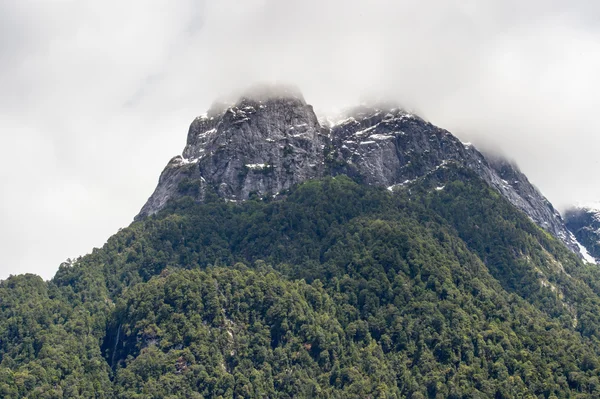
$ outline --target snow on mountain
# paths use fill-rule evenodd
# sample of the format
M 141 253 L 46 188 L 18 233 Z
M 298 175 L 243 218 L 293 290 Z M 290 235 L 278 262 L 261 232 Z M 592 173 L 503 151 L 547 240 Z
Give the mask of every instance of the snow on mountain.
M 357 106 L 334 120 L 319 121 L 313 109 L 298 92 L 290 91 L 265 90 L 262 95 L 251 94 L 241 97 L 234 105 L 214 107 L 204 116 L 196 118 L 191 124 L 183 154 L 172 159 L 161 174 L 158 186 L 137 217 L 142 218 L 157 212 L 170 200 L 188 195 L 201 202 L 209 189 L 228 200 L 245 200 L 253 193 L 271 196 L 305 180 L 343 173 L 369 184 L 387 187 L 391 190 L 453 163 L 471 170 L 543 228 L 565 243 L 573 252 L 580 253 L 579 246 L 567 229 L 560 215 L 517 167 L 505 159 L 480 153 L 471 143 L 463 143 L 449 132 L 439 128 L 411 113 L 393 106 Z
M 570 230 L 584 251 L 593 261 L 589 263 L 600 263 L 600 204 L 590 204 L 577 206 L 567 210 L 565 213 L 565 219 L 566 225 Z

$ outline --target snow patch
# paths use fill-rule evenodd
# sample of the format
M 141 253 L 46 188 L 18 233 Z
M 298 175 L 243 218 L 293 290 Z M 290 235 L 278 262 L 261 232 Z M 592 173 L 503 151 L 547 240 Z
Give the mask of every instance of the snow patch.
M 333 121 L 329 121 L 332 125 L 330 126 L 338 126 L 346 124 L 352 122 L 357 123 L 356 119 L 354 117 L 350 117 L 342 120 Z
M 448 164 L 448 160 L 443 160 L 442 163 L 441 163 L 434 168 L 434 171 L 436 171 L 441 168 L 446 166 Z
M 216 132 L 218 130 L 215 128 L 208 130 L 202 133 L 197 134 L 196 138 L 205 138 L 207 136 L 212 134 Z
M 263 163 L 259 164 L 245 164 L 245 167 L 252 170 L 261 170 L 266 168 L 269 166 L 266 164 Z
M 387 190 L 391 192 L 397 187 L 401 187 L 406 185 L 410 183 L 415 181 L 417 179 L 412 180 L 408 180 L 408 179 L 404 181 L 404 182 L 392 185 L 388 187 L 387 186 Z
M 192 158 L 188 159 L 181 156 L 177 161 L 178 161 L 179 165 L 195 164 L 196 163 L 203 157 L 201 156 L 197 158 Z
M 354 133 L 355 136 L 360 136 L 364 135 L 370 131 L 375 129 L 378 126 L 376 125 Z
M 371 138 L 369 139 L 380 141 L 387 140 L 395 138 L 394 137 L 390 135 L 378 134 L 374 134 L 368 137 Z
M 575 242 L 579 249 L 579 251 L 583 258 L 585 262 L 592 264 L 597 264 L 595 258 L 590 255 L 585 246 L 580 243 L 572 233 L 571 237 L 574 242 Z
M 308 132 L 302 132 L 300 133 L 296 133 L 291 135 L 291 137 L 297 138 L 301 137 L 305 137 L 310 133 Z

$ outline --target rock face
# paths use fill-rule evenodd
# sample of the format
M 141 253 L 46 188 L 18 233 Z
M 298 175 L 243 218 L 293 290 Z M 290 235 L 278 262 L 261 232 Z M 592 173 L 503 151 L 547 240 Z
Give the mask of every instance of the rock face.
M 277 193 L 305 180 L 324 176 L 323 149 L 327 140 L 328 131 L 321 127 L 311 106 L 306 103 L 300 94 L 287 92 L 285 96 L 277 95 L 263 97 L 244 97 L 236 104 L 221 111 L 210 110 L 207 116 L 198 117 L 191 124 L 183 154 L 172 159 L 162 173 L 156 190 L 142 209 L 137 218 L 155 213 L 163 207 L 169 199 L 190 195 L 202 202 L 208 187 L 215 188 L 219 196 L 231 200 L 245 200 L 253 193 L 260 195 Z
M 578 207 L 570 209 L 565 212 L 565 218 L 566 224 L 569 229 L 585 249 L 584 253 L 587 252 L 584 256 L 589 261 L 594 261 L 600 264 L 600 206 L 596 207 Z
M 350 111 L 345 119 L 336 123 L 320 123 L 311 106 L 306 103 L 299 92 L 287 91 L 243 96 L 235 105 L 211 110 L 191 123 L 183 155 L 172 158 L 160 177 L 158 186 L 136 218 L 142 218 L 161 210 L 169 200 L 188 195 L 202 202 L 209 189 L 227 200 L 238 201 L 247 199 L 252 195 L 275 195 L 297 183 L 310 179 L 343 173 L 359 178 L 367 184 L 386 186 L 404 185 L 452 162 L 471 169 L 536 223 L 561 240 L 574 251 L 578 251 L 577 243 L 566 227 L 560 215 L 519 170 L 516 166 L 501 158 L 483 155 L 470 144 L 462 143 L 451 134 L 401 109 L 389 107 L 358 107 Z

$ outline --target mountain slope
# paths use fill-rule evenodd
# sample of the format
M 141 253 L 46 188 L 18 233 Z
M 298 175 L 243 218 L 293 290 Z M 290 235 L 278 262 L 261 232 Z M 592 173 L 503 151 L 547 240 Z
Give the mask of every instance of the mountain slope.
M 321 287 L 309 285 L 301 281 L 289 282 L 273 271 L 252 271 L 239 264 L 236 269 L 212 268 L 205 271 L 170 271 L 144 284 L 139 284 L 125 295 L 119 306 L 115 322 L 123 333 L 115 346 L 119 352 L 110 356 L 120 362 L 115 377 L 118 394 L 126 397 L 140 391 L 152 390 L 154 396 L 203 397 L 325 397 L 335 394 L 346 396 L 361 396 L 380 391 L 385 397 L 400 397 L 393 373 L 385 361 L 381 348 L 373 342 L 370 346 L 357 344 L 347 337 L 341 324 L 336 320 L 334 303 Z M 152 308 L 156 318 L 139 309 Z M 350 373 L 351 379 L 343 378 Z
M 343 176 L 307 182 L 281 193 L 278 199 L 250 200 L 235 205 L 210 194 L 201 205 L 189 197 L 174 201 L 156 215 L 137 222 L 113 236 L 103 248 L 61 268 L 51 283 L 36 283 L 66 309 L 63 316 L 50 319 L 45 330 L 54 340 L 45 339 L 27 356 L 43 365 L 23 383 L 24 352 L 14 342 L 2 348 L 3 397 L 66 397 L 46 394 L 40 372 L 51 365 L 39 357 L 55 345 L 56 339 L 74 343 L 70 350 L 78 350 L 77 341 L 94 343 L 100 368 L 80 367 L 74 357 L 59 357 L 60 370 L 73 370 L 78 379 L 68 380 L 68 373 L 50 378 L 55 391 L 77 390 L 79 397 L 93 397 L 85 387 L 112 382 L 97 397 L 344 397 L 543 397 L 598 396 L 600 316 L 599 276 L 470 171 L 451 163 L 394 191 L 358 184 Z M 12 303 L 4 309 L 25 322 L 33 311 L 55 313 L 35 296 L 14 296 L 28 287 L 22 277 L 10 277 L 0 288 L 0 303 Z M 0 342 L 8 342 L 15 327 L 0 326 Z M 53 335 L 67 325 L 80 326 L 66 330 L 66 336 Z
M 40 277 L 31 275 L 15 276 L 0 282 L 0 397 L 7 398 L 108 398 L 112 397 L 112 384 L 110 380 L 110 368 L 101 353 L 100 343 L 104 333 L 105 318 L 110 314 L 102 301 L 92 301 L 86 306 L 68 299 L 66 294 L 75 288 L 59 289 L 53 284 L 44 282 Z M 81 287 L 82 295 L 91 297 L 92 293 Z M 74 281 L 75 286 L 82 281 Z

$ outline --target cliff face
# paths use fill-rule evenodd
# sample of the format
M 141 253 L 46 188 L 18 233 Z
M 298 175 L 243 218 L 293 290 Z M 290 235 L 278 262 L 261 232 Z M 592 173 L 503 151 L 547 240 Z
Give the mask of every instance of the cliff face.
M 568 210 L 565 214 L 565 220 L 567 226 L 577 239 L 586 249 L 585 258 L 590 262 L 594 261 L 600 264 L 600 211 L 594 207 L 577 207 Z
M 244 96 L 233 106 L 210 110 L 208 114 L 192 121 L 183 155 L 172 158 L 160 177 L 158 186 L 136 219 L 153 214 L 162 209 L 169 200 L 188 195 L 201 202 L 209 189 L 227 200 L 236 201 L 245 200 L 254 193 L 260 196 L 277 194 L 295 184 L 310 179 L 343 173 L 358 178 L 366 184 L 390 187 L 407 184 L 451 162 L 472 170 L 536 223 L 561 240 L 573 251 L 578 251 L 577 243 L 567 229 L 560 215 L 517 167 L 504 159 L 484 155 L 471 145 L 463 143 L 447 131 L 439 128 L 401 109 L 386 107 L 358 107 L 349 112 L 346 119 L 332 124 L 320 124 L 311 106 L 306 103 L 301 94 L 289 91 L 282 94 Z
M 324 159 L 323 150 L 327 142 L 328 131 L 321 127 L 311 106 L 306 104 L 302 96 L 289 94 L 285 97 L 278 96 L 261 99 L 247 97 L 222 111 L 209 111 L 208 115 L 200 117 L 193 121 L 190 127 L 183 155 L 172 158 L 162 174 L 157 188 L 139 214 L 138 218 L 155 213 L 163 207 L 169 199 L 191 195 L 201 202 L 208 187 L 214 188 L 220 196 L 229 200 L 246 200 L 252 192 L 260 195 L 277 193 L 305 180 L 324 176 Z

